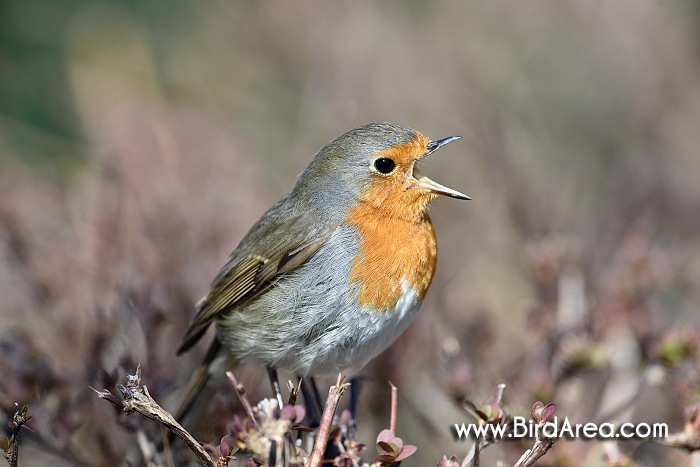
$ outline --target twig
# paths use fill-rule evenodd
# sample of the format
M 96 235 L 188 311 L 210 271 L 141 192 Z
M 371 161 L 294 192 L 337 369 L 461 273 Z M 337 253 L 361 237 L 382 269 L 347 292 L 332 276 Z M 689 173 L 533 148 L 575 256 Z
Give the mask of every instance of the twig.
M 685 432 L 680 432 L 668 436 L 666 439 L 660 440 L 654 440 L 655 442 L 666 446 L 673 447 L 682 448 L 690 452 L 696 451 L 700 450 L 700 437 L 689 437 Z
M 504 422 L 507 417 L 507 413 L 502 408 L 503 399 L 507 385 L 501 382 L 497 387 L 497 393 L 496 397 L 491 399 L 483 405 L 489 408 L 485 412 L 483 407 L 479 406 L 470 401 L 466 401 L 465 409 L 475 417 L 480 425 L 484 426 L 492 424 L 500 424 Z M 475 439 L 471 456 L 468 457 L 468 464 L 474 467 L 479 467 L 481 450 L 499 440 L 490 439 L 485 436 L 477 435 Z
M 146 417 L 161 423 L 180 437 L 197 456 L 206 467 L 216 467 L 216 464 L 202 447 L 175 419 L 171 414 L 160 407 L 150 395 L 146 386 L 140 386 L 141 369 L 139 364 L 135 375 L 127 375 L 128 381 L 126 387 L 120 384 L 116 385 L 122 399 L 114 395 L 108 390 L 100 391 L 93 389 L 100 398 L 107 400 L 128 414 L 137 412 Z
M 682 432 L 675 433 L 668 436 L 665 439 L 656 441 L 661 444 L 669 446 L 683 448 L 690 452 L 692 452 L 700 450 L 700 407 L 695 407 L 693 411 L 689 415 Z
M 232 383 L 248 417 L 257 427 L 257 423 L 253 412 L 252 407 L 245 393 L 245 389 L 243 385 L 239 383 L 232 371 L 227 371 L 226 374 L 229 379 Z
M 666 438 L 653 441 L 666 446 L 675 447 L 686 449 L 688 452 L 692 452 L 700 450 L 700 413 L 694 416 L 696 417 L 686 423 L 683 431 L 668 435 Z
M 397 405 L 397 392 L 398 392 L 397 388 L 393 383 L 389 382 L 391 389 L 390 419 L 389 429 L 392 433 L 396 433 Z
M 4 449 L 4 454 L 8 462 L 11 467 L 18 467 L 19 442 L 19 434 L 22 428 L 29 428 L 24 425 L 28 422 L 31 421 L 32 417 L 26 415 L 29 409 L 29 405 L 24 405 L 21 410 L 18 403 L 15 403 L 15 410 L 12 421 L 9 425 L 12 430 L 10 438 L 6 440 L 7 445 Z
M 329 395 L 323 412 L 319 429 L 316 438 L 312 454 L 309 463 L 309 467 L 320 467 L 322 463 L 325 450 L 329 437 L 333 419 L 338 403 L 343 393 L 348 386 L 343 375 L 339 374 L 336 385 L 331 386 L 329 390 Z
M 300 378 L 297 386 L 295 387 L 291 380 L 287 380 L 287 388 L 289 392 L 289 396 L 288 403 L 290 405 L 295 405 L 300 391 L 301 385 L 301 378 Z
M 538 435 L 532 448 L 527 450 L 514 465 L 514 467 L 524 467 L 534 465 L 536 461 L 547 453 L 557 439 L 553 437 L 550 438 Z M 533 406 L 531 414 L 538 427 L 543 427 L 553 415 L 556 408 L 555 404 L 551 403 L 545 404 L 540 401 L 536 401 Z
M 277 400 L 279 409 L 282 410 L 284 405 L 281 393 L 281 390 L 279 382 L 278 374 L 276 369 L 271 367 L 267 368 L 268 377 L 269 379 Z
M 536 461 L 546 454 L 555 442 L 554 438 L 538 438 L 532 448 L 527 450 L 516 463 L 513 467 L 528 467 L 534 465 Z
M 498 390 L 496 400 L 499 405 L 503 402 L 503 399 L 506 388 L 507 387 L 505 383 L 500 383 L 498 386 Z

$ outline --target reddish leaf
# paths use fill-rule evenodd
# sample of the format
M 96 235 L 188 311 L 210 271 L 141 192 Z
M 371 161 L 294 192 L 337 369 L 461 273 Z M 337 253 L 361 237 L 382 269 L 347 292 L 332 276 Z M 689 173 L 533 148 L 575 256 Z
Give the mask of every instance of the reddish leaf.
M 381 441 L 388 442 L 394 439 L 395 437 L 394 433 L 390 430 L 389 429 L 385 429 L 381 431 L 377 437 L 377 444 Z
M 397 462 L 401 461 L 412 455 L 417 451 L 417 447 L 413 445 L 405 445 L 402 450 L 400 454 L 394 459 Z

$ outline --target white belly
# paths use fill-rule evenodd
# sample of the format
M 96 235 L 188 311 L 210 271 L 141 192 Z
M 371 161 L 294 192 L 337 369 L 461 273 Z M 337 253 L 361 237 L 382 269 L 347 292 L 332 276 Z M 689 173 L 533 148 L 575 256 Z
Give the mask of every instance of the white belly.
M 379 311 L 372 309 L 364 309 L 359 316 L 347 316 L 342 327 L 329 335 L 327 350 L 319 352 L 312 365 L 314 374 L 326 374 L 347 371 L 358 371 L 387 348 L 404 331 L 414 318 L 420 306 L 415 291 L 404 282 L 403 287 L 403 293 L 394 310 L 388 311 Z M 334 345 L 333 341 L 340 343 L 346 342 L 363 344 L 347 346 Z
M 357 305 L 359 286 L 348 283 L 350 265 L 358 250 L 353 229 L 341 227 L 322 249 L 305 264 L 276 283 L 262 295 L 242 309 L 231 312 L 218 323 L 218 335 L 238 361 L 253 360 L 260 364 L 301 375 L 338 373 L 358 370 L 384 350 L 403 332 L 413 319 L 421 302 L 416 292 L 404 282 L 402 295 L 392 311 L 379 311 L 369 306 L 361 307 Z

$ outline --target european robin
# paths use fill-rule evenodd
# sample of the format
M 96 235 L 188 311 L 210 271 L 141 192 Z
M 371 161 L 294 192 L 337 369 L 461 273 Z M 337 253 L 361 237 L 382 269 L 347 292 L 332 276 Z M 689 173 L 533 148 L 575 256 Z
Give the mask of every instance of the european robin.
M 214 280 L 208 294 L 200 301 L 177 354 L 190 350 L 212 323 L 216 322 L 216 336 L 202 365 L 193 377 L 177 415 L 181 420 L 199 398 L 204 404 L 220 382 L 225 372 L 243 361 L 252 361 L 302 376 L 358 370 L 389 346 L 406 328 L 414 317 L 431 283 L 435 271 L 437 248 L 435 232 L 427 211 L 429 203 L 440 195 L 469 200 L 466 195 L 432 181 L 415 167 L 416 162 L 460 137 L 455 136 L 432 141 L 413 129 L 390 123 L 373 123 L 353 129 L 333 140 L 320 150 L 300 176 L 293 190 L 269 209 L 247 233 Z M 198 403 L 197 412 L 206 407 Z

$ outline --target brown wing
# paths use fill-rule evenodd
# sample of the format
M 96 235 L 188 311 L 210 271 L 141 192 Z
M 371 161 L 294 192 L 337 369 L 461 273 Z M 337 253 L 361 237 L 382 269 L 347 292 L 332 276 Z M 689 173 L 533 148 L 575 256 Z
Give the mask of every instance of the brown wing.
M 191 322 L 181 345 L 177 352 L 178 355 L 188 350 L 199 340 L 209 326 L 213 322 L 222 314 L 254 298 L 268 287 L 277 276 L 287 273 L 304 263 L 317 251 L 330 235 L 304 242 L 291 248 L 288 244 L 275 248 L 269 249 L 264 256 L 260 254 L 249 254 L 239 259 L 232 255 L 231 263 L 227 264 L 215 280 L 211 290 L 198 306 L 198 312 Z

